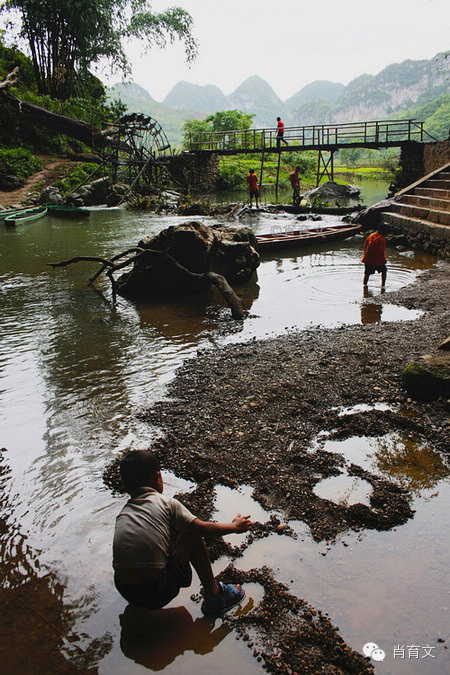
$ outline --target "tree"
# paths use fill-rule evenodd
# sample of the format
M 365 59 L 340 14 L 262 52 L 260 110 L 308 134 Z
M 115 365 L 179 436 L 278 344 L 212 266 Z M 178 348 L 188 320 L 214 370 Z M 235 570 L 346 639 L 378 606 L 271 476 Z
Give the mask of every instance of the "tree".
M 362 152 L 360 148 L 345 148 L 339 151 L 339 158 L 342 163 L 351 166 L 356 166 L 361 157 Z
M 186 149 L 196 149 L 196 146 L 201 147 L 202 141 L 206 139 L 205 134 L 216 132 L 239 131 L 245 131 L 250 129 L 254 115 L 237 110 L 218 111 L 202 120 L 197 119 L 185 120 L 182 130 L 183 134 L 183 147 Z M 236 147 L 242 143 L 242 135 L 238 139 L 233 141 L 233 147 Z
M 185 121 L 182 128 L 183 138 L 183 149 L 195 148 L 196 146 L 201 147 L 202 135 L 212 131 L 211 126 L 206 120 L 192 119 Z
M 197 43 L 192 34 L 192 16 L 180 7 L 172 7 L 161 13 L 153 13 L 148 0 L 66 0 L 62 3 L 58 0 L 0 0 L 0 11 L 8 12 L 8 27 L 16 31 L 17 35 L 28 44 L 34 68 L 39 94 L 49 94 L 54 98 L 64 99 L 77 94 L 91 66 L 104 57 L 111 64 L 113 72 L 119 70 L 125 75 L 130 72 L 130 66 L 122 45 L 124 39 L 139 38 L 144 44 L 144 53 L 153 46 L 162 48 L 178 39 L 184 42 L 187 62 L 191 62 L 197 55 Z
M 246 113 L 245 113 L 236 109 L 234 110 L 226 110 L 217 112 L 207 117 L 205 121 L 211 124 L 211 131 L 218 132 L 222 132 L 234 130 L 246 130 L 250 128 L 255 115 Z

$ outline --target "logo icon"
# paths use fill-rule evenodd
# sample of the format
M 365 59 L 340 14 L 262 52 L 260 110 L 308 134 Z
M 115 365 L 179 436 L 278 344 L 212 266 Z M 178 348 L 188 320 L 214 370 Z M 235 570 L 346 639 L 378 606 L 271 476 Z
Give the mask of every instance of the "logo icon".
M 364 645 L 363 650 L 364 655 L 371 658 L 375 661 L 383 661 L 385 657 L 385 652 L 379 648 L 377 644 L 372 642 L 369 642 Z

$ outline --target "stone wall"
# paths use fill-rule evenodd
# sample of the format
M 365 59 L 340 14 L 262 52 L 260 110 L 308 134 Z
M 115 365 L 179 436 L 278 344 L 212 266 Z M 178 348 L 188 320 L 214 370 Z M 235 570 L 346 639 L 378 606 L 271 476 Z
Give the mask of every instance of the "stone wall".
M 401 171 L 395 180 L 396 192 L 415 182 L 424 175 L 423 167 L 424 165 L 423 157 L 424 153 L 424 145 L 416 142 L 403 143 L 401 147 L 400 163 Z
M 422 143 L 412 142 L 404 143 L 401 147 L 401 153 L 400 160 L 401 172 L 396 180 L 396 192 L 410 185 L 421 178 L 449 163 L 450 163 L 450 141 L 437 141 L 432 143 Z
M 201 153 L 181 153 L 170 158 L 169 171 L 174 180 L 190 194 L 202 194 L 213 191 L 216 187 L 218 181 L 220 168 L 219 155 L 204 155 Z
M 424 176 L 436 170 L 449 163 L 450 163 L 450 140 L 445 141 L 440 141 L 433 143 L 429 143 L 424 146 L 423 160 Z

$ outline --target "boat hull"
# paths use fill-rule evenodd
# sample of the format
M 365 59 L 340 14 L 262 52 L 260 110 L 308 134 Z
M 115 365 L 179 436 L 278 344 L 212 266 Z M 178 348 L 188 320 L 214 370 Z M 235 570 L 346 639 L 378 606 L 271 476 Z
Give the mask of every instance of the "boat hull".
M 41 206 L 22 210 L 10 215 L 7 215 L 4 219 L 5 225 L 14 227 L 18 225 L 34 221 L 46 215 L 47 213 L 47 206 Z
M 361 226 L 350 226 L 346 224 L 345 225 L 329 226 L 312 228 L 307 230 L 299 230 L 256 235 L 259 253 L 263 253 L 282 249 L 303 247 L 320 244 L 323 244 L 328 241 L 342 240 L 358 234 L 361 230 Z
M 71 206 L 48 204 L 47 205 L 49 215 L 70 219 L 85 218 L 90 217 L 90 211 L 86 208 Z

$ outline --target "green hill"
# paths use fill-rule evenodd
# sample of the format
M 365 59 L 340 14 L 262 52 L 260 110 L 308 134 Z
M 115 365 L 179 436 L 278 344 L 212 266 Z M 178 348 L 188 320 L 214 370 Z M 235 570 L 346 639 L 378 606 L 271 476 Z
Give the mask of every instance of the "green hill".
M 447 138 L 450 125 L 448 113 L 448 97 L 450 93 L 450 59 L 442 52 L 429 60 L 409 60 L 388 66 L 376 75 L 362 74 L 347 85 L 326 81 L 314 81 L 303 87 L 284 103 L 265 80 L 257 76 L 247 78 L 232 94 L 225 96 L 216 85 L 199 86 L 186 82 L 180 82 L 171 90 L 162 103 L 156 103 L 144 89 L 135 85 L 131 88 L 122 84 L 116 85 L 109 91 L 112 97 L 119 95 L 130 111 L 143 112 L 156 118 L 162 125 L 172 144 L 181 145 L 181 129 L 185 119 L 200 119 L 219 110 L 238 109 L 255 115 L 253 127 L 274 127 L 277 116 L 281 116 L 287 126 L 335 123 L 345 123 L 354 121 L 396 118 L 415 118 L 425 122 L 425 128 L 439 139 Z

